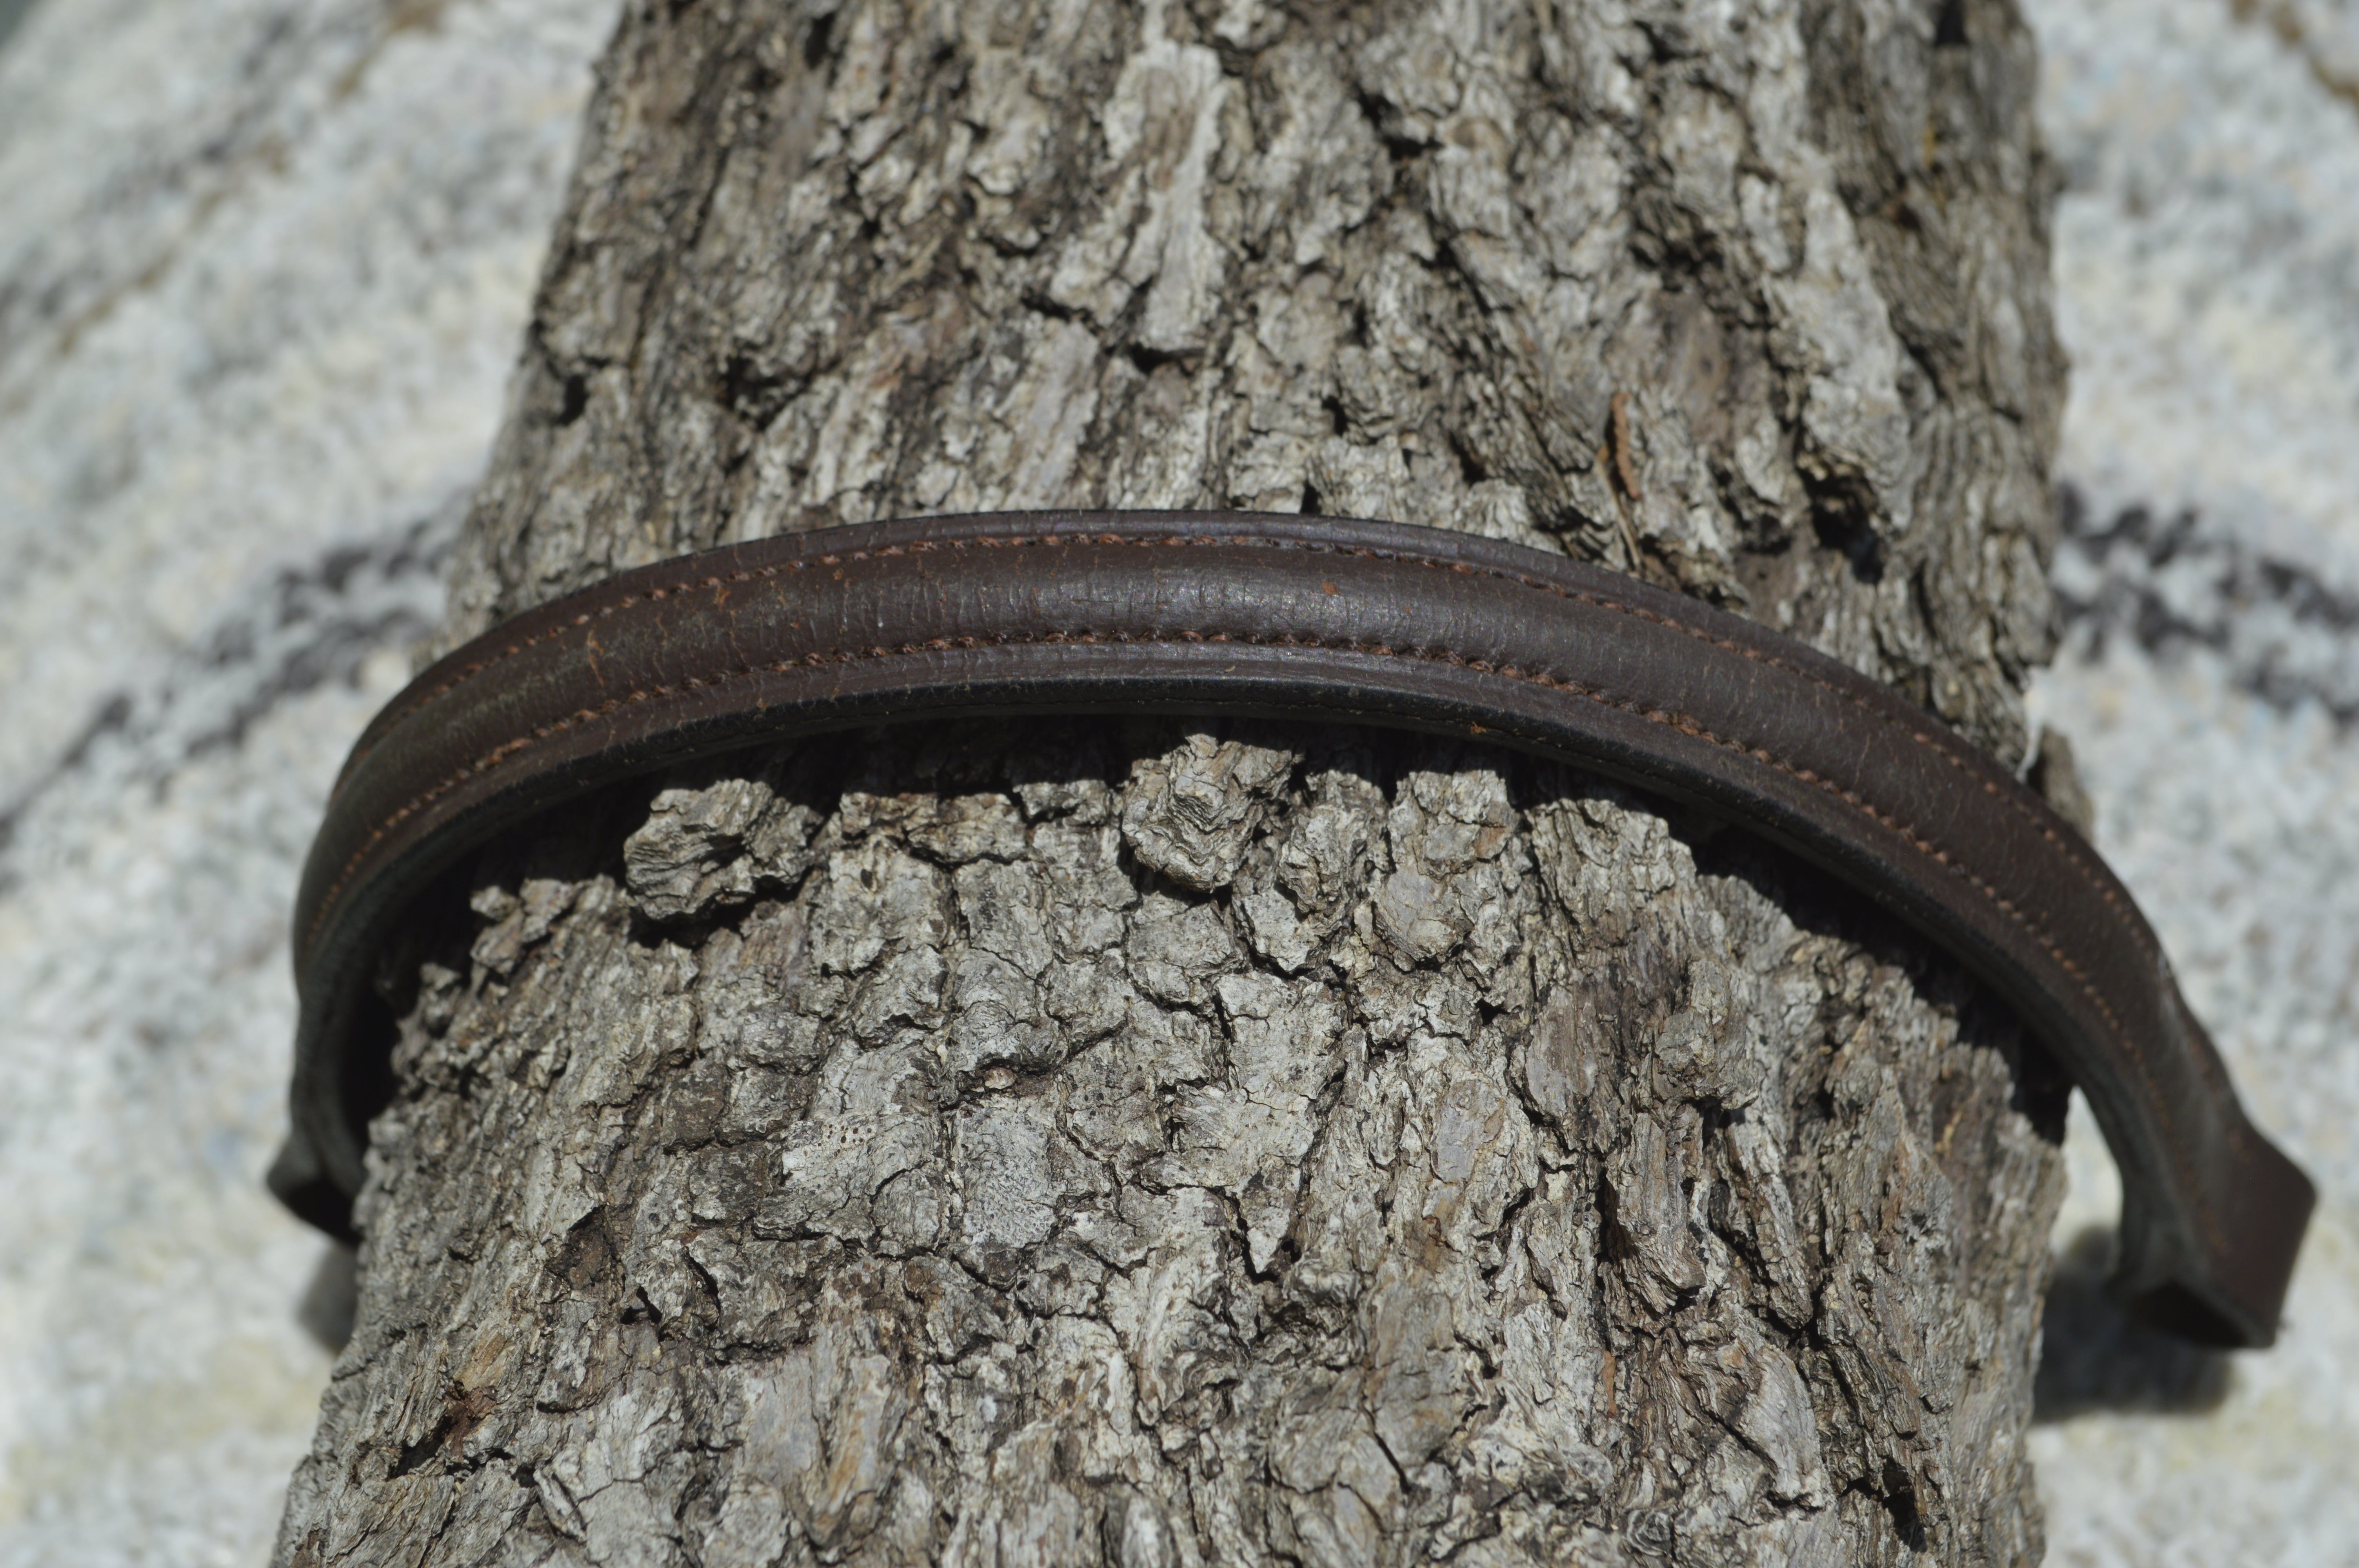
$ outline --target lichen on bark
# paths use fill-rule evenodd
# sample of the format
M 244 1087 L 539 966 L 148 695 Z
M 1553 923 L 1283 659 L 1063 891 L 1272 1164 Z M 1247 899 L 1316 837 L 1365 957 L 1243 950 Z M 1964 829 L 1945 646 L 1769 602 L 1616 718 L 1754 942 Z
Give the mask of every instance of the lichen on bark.
M 2036 1561 L 2039 1525 L 2023 1454 L 2061 1104 L 2048 1065 L 1952 968 L 1841 891 L 1738 834 L 1569 772 L 1474 745 L 1361 730 L 1110 720 L 893 730 L 734 759 L 611 795 L 486 853 L 467 899 L 426 917 L 364 1199 L 364 1300 L 281 1534 L 281 1562 L 1197 1563 Z M 979 2 L 632 8 L 613 43 L 500 445 L 471 522 L 445 641 L 619 567 L 722 540 L 899 514 L 1045 505 L 1312 507 L 1485 532 L 1637 570 L 1790 630 L 1906 690 L 2011 761 L 2026 751 L 2017 679 L 2047 648 L 2044 483 L 2062 373 L 2045 305 L 2045 168 L 2029 124 L 2030 44 L 2006 5 L 1220 5 Z

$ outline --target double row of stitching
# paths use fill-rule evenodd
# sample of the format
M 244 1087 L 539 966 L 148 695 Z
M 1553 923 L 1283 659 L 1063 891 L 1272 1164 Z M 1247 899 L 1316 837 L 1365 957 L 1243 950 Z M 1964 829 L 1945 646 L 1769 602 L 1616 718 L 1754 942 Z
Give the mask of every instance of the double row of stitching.
M 381 735 L 420 707 L 527 648 L 645 602 L 661 602 L 678 594 L 855 562 L 968 548 L 1023 548 L 1070 544 L 1158 547 L 1242 546 L 1359 556 L 1484 577 L 1655 624 L 1799 678 L 1928 749 L 1967 780 L 2006 805 L 2058 849 L 2148 957 L 2156 957 L 2149 935 L 2127 916 L 2116 889 L 2087 861 L 2079 847 L 2067 842 L 1960 755 L 1919 727 L 1900 721 L 1859 693 L 1846 691 L 1821 675 L 1769 653 L 1651 610 L 1517 570 L 1435 557 L 1367 544 L 1288 539 L 1249 533 L 1159 534 L 1143 536 L 1103 533 L 1046 533 L 910 541 L 867 549 L 836 551 L 723 573 L 711 572 L 631 592 L 506 646 L 422 694 L 372 730 Z M 365 752 L 363 747 L 347 765 L 347 776 Z
M 1970 871 L 1910 824 L 1829 779 L 1767 750 L 1722 736 L 1689 716 L 1618 698 L 1583 682 L 1473 659 L 1451 648 L 1402 649 L 1385 644 L 1321 639 L 1295 633 L 1259 636 L 1164 631 L 1152 633 L 1054 631 L 986 638 L 958 638 L 807 654 L 801 659 L 746 665 L 675 685 L 638 686 L 498 744 L 412 797 L 382 819 L 345 862 L 317 907 L 305 938 L 311 941 L 356 870 L 402 824 L 465 783 L 497 769 L 534 744 L 633 705 L 796 669 L 861 663 L 965 647 L 1099 643 L 1158 644 L 1233 642 L 1252 645 L 1306 647 L 1369 656 L 1438 662 L 1565 692 L 1669 728 L 1775 770 L 1831 795 L 1901 838 L 1926 858 L 1957 876 L 2022 931 L 2071 979 L 2119 1044 L 2164 1121 L 2165 1144 L 2214 1247 L 2223 1244 L 2202 1183 L 2193 1180 L 2181 1157 L 2174 1106 L 2158 1091 L 2146 1063 L 2108 1000 L 2050 934 L 1992 885 Z M 1685 632 L 1691 630 L 1625 605 L 1600 604 Z M 1843 697 L 1832 685 L 1779 662 L 1779 668 Z M 1748 653 L 1739 645 L 1712 639 L 1731 652 Z
M 1647 609 L 1525 572 L 1364 544 L 1290 539 L 1249 532 L 1132 535 L 1107 532 L 1050 532 L 914 540 L 867 549 L 830 552 L 730 571 L 708 573 L 629 592 L 504 646 L 496 653 L 468 665 L 375 723 L 344 767 L 345 778 L 381 738 L 419 708 L 527 649 L 645 602 L 661 602 L 681 593 L 777 578 L 784 573 L 946 550 L 1025 548 L 1077 544 L 1163 547 L 1212 546 L 1273 548 L 1316 554 L 1350 554 L 1500 580 L 1661 626 L 1801 679 L 1930 751 L 1975 786 L 2002 803 L 2059 851 L 2114 915 L 2148 961 L 2160 961 L 2159 948 L 2140 922 L 2129 918 L 2117 885 L 2089 857 L 2085 847 L 2060 834 L 1976 766 L 1929 731 L 1902 720 L 1857 692 L 1846 691 L 1821 675 L 1769 652 Z

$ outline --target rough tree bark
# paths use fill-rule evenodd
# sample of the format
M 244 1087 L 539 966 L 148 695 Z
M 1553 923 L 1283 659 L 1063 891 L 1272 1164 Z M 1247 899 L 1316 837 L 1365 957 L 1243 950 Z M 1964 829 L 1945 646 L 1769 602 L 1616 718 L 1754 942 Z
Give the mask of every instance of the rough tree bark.
M 1745 838 L 1570 773 L 1466 745 L 1370 733 L 1108 722 L 894 731 L 747 758 L 606 797 L 490 856 L 389 983 L 404 997 L 396 1100 L 375 1127 L 359 1321 L 288 1506 L 280 1563 L 1203 1563 L 2036 1561 L 2041 1535 L 2023 1452 L 2062 1105 L 2052 1073 L 1967 982 L 1854 899 Z M 2017 680 L 2048 647 L 2046 471 L 2060 400 L 2029 37 L 2006 0 L 1758 0 L 1684 9 L 1599 0 L 1267 5 L 1261 0 L 632 5 L 610 49 L 503 437 L 468 530 L 448 638 L 618 568 L 728 539 L 900 514 L 1063 504 L 1310 508 L 1484 531 L 1643 571 L 1792 631 L 1912 694 L 2006 759 L 2026 750 Z

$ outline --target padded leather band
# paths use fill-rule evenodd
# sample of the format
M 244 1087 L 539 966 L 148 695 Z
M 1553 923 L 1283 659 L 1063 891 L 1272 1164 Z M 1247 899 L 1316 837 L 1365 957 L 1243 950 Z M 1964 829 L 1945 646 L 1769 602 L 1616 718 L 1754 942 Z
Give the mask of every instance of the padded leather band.
M 837 528 L 723 548 L 628 572 L 516 617 L 428 669 L 371 723 L 345 765 L 303 873 L 293 945 L 300 1000 L 289 1142 L 271 1173 L 273 1189 L 315 1223 L 342 1229 L 363 1175 L 367 1086 L 384 1078 L 354 1019 L 375 957 L 410 900 L 469 850 L 551 806 L 607 783 L 699 756 L 824 731 L 936 717 L 1153 712 L 1286 716 L 1470 735 L 1579 765 L 1735 821 L 1836 874 L 1945 947 L 2013 1006 L 2084 1090 L 2125 1177 L 2118 1288 L 2167 1327 L 2216 1344 L 2269 1343 L 2314 1195 L 2305 1177 L 2252 1128 L 2147 922 L 2091 847 L 2002 766 L 1892 691 L 1791 640 L 1669 591 L 1537 551 L 1436 530 L 1310 516 L 1061 513 L 935 518 Z

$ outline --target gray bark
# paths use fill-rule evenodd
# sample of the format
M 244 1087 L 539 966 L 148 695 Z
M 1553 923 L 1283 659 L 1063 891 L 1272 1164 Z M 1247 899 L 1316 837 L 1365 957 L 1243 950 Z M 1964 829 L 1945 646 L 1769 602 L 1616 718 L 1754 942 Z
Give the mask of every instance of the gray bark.
M 746 758 L 608 796 L 489 855 L 404 968 L 397 1099 L 375 1125 L 359 1320 L 288 1507 L 281 1563 L 1032 1563 L 2037 1561 L 2040 1529 L 2023 1455 L 2062 1103 L 2048 1065 L 1953 970 L 1846 895 L 1746 839 L 1571 773 L 1466 745 L 1364 733 L 1099 721 L 893 731 Z M 2011 761 L 2027 750 L 2017 681 L 2048 645 L 2046 470 L 2063 373 L 2046 308 L 2046 172 L 2030 124 L 2031 45 L 1998 0 L 1668 9 L 1554 0 L 1390 5 L 882 4 L 631 9 L 612 46 L 502 440 L 470 525 L 446 639 L 621 567 L 727 539 L 899 514 L 1050 504 L 1304 506 L 1490 532 L 1640 571 L 1787 628 L 1909 692 Z

